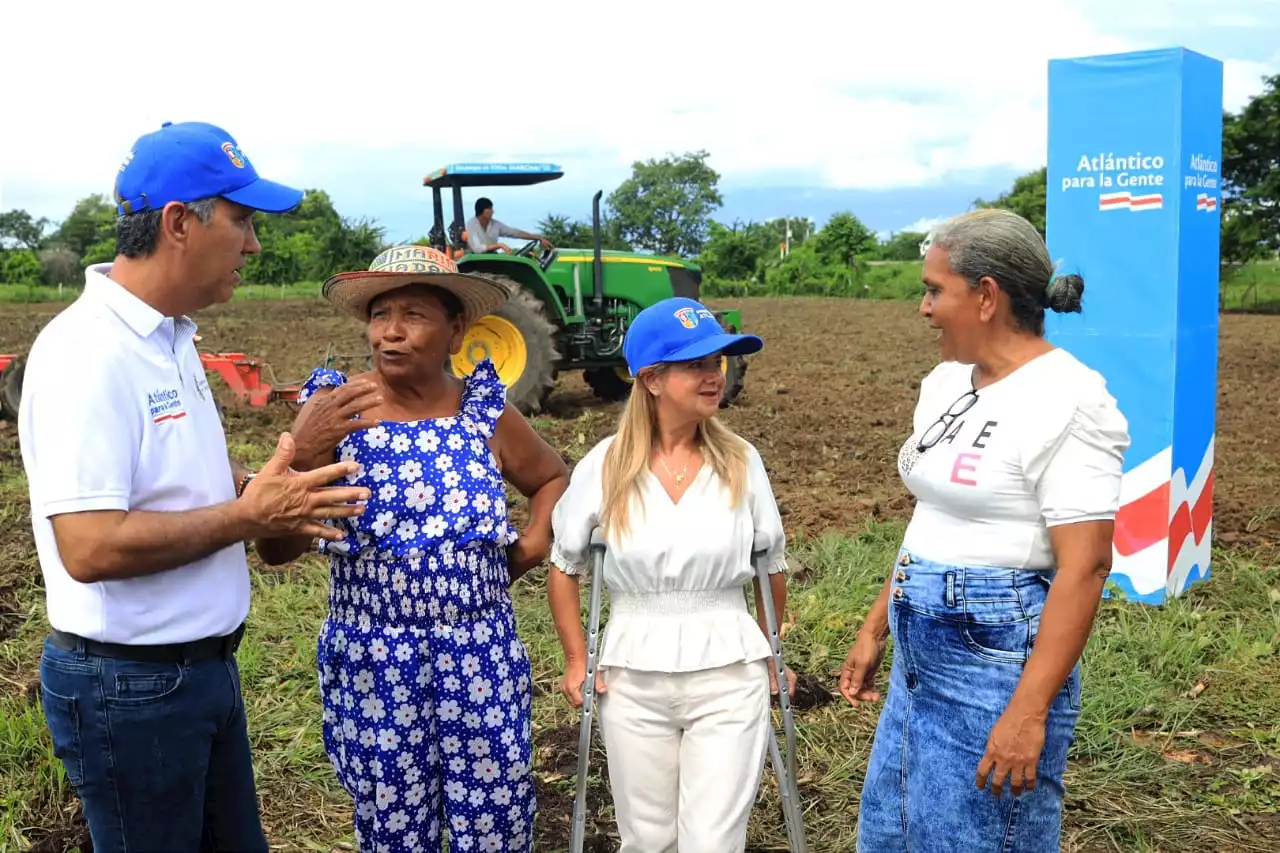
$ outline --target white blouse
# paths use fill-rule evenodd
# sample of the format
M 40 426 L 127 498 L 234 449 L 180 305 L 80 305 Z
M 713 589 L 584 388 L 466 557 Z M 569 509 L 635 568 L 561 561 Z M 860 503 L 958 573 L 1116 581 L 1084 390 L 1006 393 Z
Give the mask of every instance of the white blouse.
M 747 608 L 747 583 L 756 576 L 750 557 L 761 550 L 770 574 L 786 570 L 785 533 L 766 470 L 757 449 L 748 442 L 748 479 L 740 505 L 731 508 L 727 488 L 708 463 L 703 465 L 674 504 L 656 476 L 647 470 L 640 480 L 642 503 L 633 503 L 628 534 L 619 542 L 611 534 L 601 574 L 609 600 L 609 617 L 602 643 L 599 665 L 657 672 L 688 672 L 770 657 L 770 644 Z M 599 442 L 574 468 L 569 486 L 552 513 L 554 540 L 549 558 L 555 568 L 570 575 L 590 575 L 590 537 L 600 518 L 603 497 L 602 476 L 605 455 L 614 437 Z

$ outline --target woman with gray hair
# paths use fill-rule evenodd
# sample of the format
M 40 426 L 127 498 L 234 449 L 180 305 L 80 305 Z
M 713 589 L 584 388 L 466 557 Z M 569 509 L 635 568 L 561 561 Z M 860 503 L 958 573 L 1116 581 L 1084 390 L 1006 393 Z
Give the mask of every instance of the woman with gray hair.
M 939 334 L 942 361 L 921 383 L 912 432 L 898 456 L 899 473 L 917 502 L 894 568 L 847 655 L 840 690 L 852 705 L 880 699 L 875 682 L 890 634 L 895 643 L 887 700 L 880 716 L 861 799 L 857 849 L 867 853 L 896 850 L 1049 852 L 1059 850 L 1065 766 L 1081 705 L 1079 658 L 1088 638 L 1112 559 L 1113 522 L 1119 503 L 1123 456 L 1129 445 L 1128 425 L 1101 375 L 1044 339 L 1044 311 L 1079 312 L 1085 283 L 1076 275 L 1057 276 L 1043 240 L 1027 220 L 1006 210 L 982 210 L 959 216 L 937 229 L 926 246 L 920 313 Z

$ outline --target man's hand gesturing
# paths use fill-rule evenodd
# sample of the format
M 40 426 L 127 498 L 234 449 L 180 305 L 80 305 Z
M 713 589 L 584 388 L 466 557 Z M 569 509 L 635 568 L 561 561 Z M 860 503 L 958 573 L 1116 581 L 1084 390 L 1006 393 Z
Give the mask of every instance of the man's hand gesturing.
M 246 519 L 252 531 L 250 538 L 270 538 L 288 536 L 306 536 L 337 540 L 342 538 L 343 531 L 323 524 L 325 520 L 358 516 L 364 512 L 365 507 L 355 502 L 368 500 L 371 494 L 367 488 L 330 486 L 329 484 L 358 471 L 360 467 L 356 462 L 334 463 L 302 474 L 289 468 L 295 452 L 294 439 L 288 432 L 281 434 L 275 455 L 269 460 L 246 487 L 240 499 Z

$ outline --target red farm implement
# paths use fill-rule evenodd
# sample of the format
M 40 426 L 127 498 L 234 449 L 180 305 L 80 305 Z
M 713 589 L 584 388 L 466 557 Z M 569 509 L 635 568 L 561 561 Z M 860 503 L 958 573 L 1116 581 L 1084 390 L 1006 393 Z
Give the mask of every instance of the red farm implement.
M 234 395 L 251 406 L 259 407 L 278 400 L 295 406 L 301 383 L 277 383 L 269 365 L 243 353 L 210 353 L 201 351 L 200 356 L 206 372 L 217 373 Z
M 25 361 L 22 356 L 0 354 L 0 420 L 11 420 L 16 422 L 18 414 L 18 408 L 21 396 L 21 387 Z
M 243 353 L 212 353 L 201 351 L 200 357 L 207 373 L 218 375 L 234 395 L 249 406 L 260 407 L 273 402 L 283 402 L 295 407 L 301 383 L 277 383 L 269 365 Z M 0 419 L 17 420 L 26 358 L 20 355 L 0 354 Z

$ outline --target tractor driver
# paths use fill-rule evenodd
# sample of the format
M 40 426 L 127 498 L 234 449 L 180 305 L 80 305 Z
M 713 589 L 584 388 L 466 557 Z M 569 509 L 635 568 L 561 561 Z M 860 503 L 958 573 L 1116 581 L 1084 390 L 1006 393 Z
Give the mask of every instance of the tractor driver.
M 509 253 L 513 252 L 510 246 L 497 240 L 502 237 L 514 237 L 526 240 L 538 240 L 546 250 L 553 248 L 552 244 L 544 237 L 513 228 L 493 218 L 493 204 L 490 199 L 482 197 L 475 202 L 476 215 L 466 223 L 468 249 L 476 253 L 487 253 L 501 249 Z

